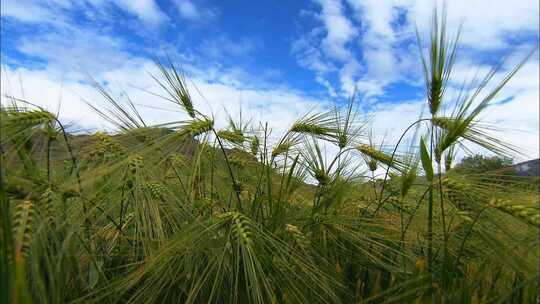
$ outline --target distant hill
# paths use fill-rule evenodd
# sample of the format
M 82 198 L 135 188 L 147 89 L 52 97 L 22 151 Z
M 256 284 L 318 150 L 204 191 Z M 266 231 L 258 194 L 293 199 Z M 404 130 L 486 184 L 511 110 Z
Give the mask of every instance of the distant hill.
M 523 162 L 508 167 L 514 169 L 516 174 L 520 176 L 540 176 L 540 159 L 535 159 Z

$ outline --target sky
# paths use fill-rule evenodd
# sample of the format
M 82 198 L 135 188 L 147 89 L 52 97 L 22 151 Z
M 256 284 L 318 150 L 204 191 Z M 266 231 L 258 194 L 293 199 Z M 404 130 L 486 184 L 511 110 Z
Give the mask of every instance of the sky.
M 153 57 L 168 55 L 186 73 L 196 107 L 215 116 L 218 125 L 225 125 L 224 107 L 233 115 L 242 109 L 243 115 L 270 125 L 278 132 L 287 128 L 294 119 L 309 111 L 322 110 L 345 103 L 355 87 L 360 113 L 370 117 L 374 134 L 391 144 L 403 130 L 426 109 L 425 87 L 415 29 L 426 46 L 435 0 L 387 0 L 247 1 L 171 0 L 1 0 L 1 88 L 3 102 L 6 95 L 23 98 L 53 111 L 60 105 L 60 118 L 70 122 L 78 130 L 91 131 L 111 128 L 89 108 L 85 101 L 99 106 L 103 100 L 88 80 L 95 79 L 120 98 L 126 95 L 135 102 L 148 122 L 156 123 L 187 118 L 178 109 L 147 92 L 161 92 L 150 75 L 156 72 Z M 455 0 L 446 2 L 449 35 L 454 35 L 462 24 L 459 53 L 449 91 L 477 75 L 485 73 L 502 59 L 506 58 L 493 83 L 501 79 L 528 53 L 538 48 L 539 5 L 537 0 L 506 1 Z M 521 148 L 522 154 L 517 159 L 537 158 L 539 151 L 539 59 L 537 51 L 497 97 L 480 119 L 501 129 L 497 136 Z

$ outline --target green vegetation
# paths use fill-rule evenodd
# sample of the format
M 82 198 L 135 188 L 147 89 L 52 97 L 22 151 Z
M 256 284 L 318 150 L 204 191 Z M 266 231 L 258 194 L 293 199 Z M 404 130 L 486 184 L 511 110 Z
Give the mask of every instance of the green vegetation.
M 466 157 L 458 164 L 453 169 L 462 173 L 474 174 L 475 173 L 485 173 L 491 171 L 504 169 L 512 165 L 514 161 L 510 158 L 506 157 L 495 156 L 487 157 L 483 155 L 478 154 Z
M 1 108 L 0 208 L 1 212 L 1 303 L 443 303 L 534 303 L 538 297 L 539 221 L 537 188 L 526 178 L 466 170 L 469 160 L 450 170 L 456 152 L 474 143 L 502 156 L 509 156 L 517 149 L 498 140 L 476 119 L 523 63 L 518 65 L 498 84 L 490 85 L 498 67 L 453 98 L 447 94 L 459 39 L 448 42 L 443 22 L 435 15 L 428 56 L 423 61 L 430 114 L 411 125 L 390 151 L 376 144 L 357 113 L 354 96 L 346 106 L 301 117 L 279 138 L 270 137 L 270 126 L 230 118 L 227 128 L 217 129 L 212 117 L 198 111 L 188 92 L 185 79 L 171 63 L 157 63 L 161 75 L 153 76 L 167 93 L 165 98 L 185 111 L 188 120 L 169 122 L 154 126 L 147 124 L 132 103 L 118 103 L 103 87 L 97 87 L 109 103 L 109 108 L 93 108 L 119 129 L 114 134 L 70 135 L 56 115 L 27 102 L 14 99 L 12 104 Z M 332 156 L 323 151 L 331 146 L 338 152 Z M 441 114 L 446 108 L 454 108 L 450 116 Z M 403 138 L 412 139 L 407 149 Z

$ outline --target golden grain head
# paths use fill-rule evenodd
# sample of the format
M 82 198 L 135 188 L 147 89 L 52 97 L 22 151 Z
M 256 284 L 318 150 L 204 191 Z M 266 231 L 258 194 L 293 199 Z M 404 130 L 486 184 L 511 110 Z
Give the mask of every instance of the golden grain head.
M 289 142 L 284 142 L 280 144 L 273 149 L 271 155 L 273 157 L 275 157 L 288 151 L 292 146 L 293 145 Z
M 382 151 L 381 151 L 372 147 L 372 146 L 364 144 L 362 144 L 356 147 L 358 151 L 372 159 L 382 163 L 389 166 L 393 166 L 397 163 L 396 162 L 393 158 Z
M 180 130 L 179 133 L 183 135 L 190 135 L 191 137 L 195 137 L 203 134 L 212 130 L 214 123 L 215 122 L 211 119 L 205 119 L 201 120 L 197 119 L 198 120 L 193 120 L 191 121 Z
M 259 146 L 260 145 L 259 140 L 257 136 L 253 136 L 251 137 L 250 146 L 250 152 L 254 155 L 256 156 L 258 154 Z
M 318 181 L 320 185 L 327 185 L 330 181 L 330 177 L 326 173 L 324 170 L 320 169 L 314 171 L 314 178 Z
M 329 128 L 322 126 L 318 125 L 314 123 L 296 122 L 298 123 L 294 123 L 290 130 L 290 132 L 300 133 L 305 134 L 309 134 L 315 136 L 319 136 L 328 135 L 329 131 L 330 131 Z
M 540 216 L 538 216 L 538 210 L 526 206 L 513 204 L 507 200 L 496 198 L 492 198 L 488 205 L 505 213 L 520 219 L 529 224 L 535 226 L 540 226 Z
M 16 127 L 26 128 L 42 124 L 51 122 L 55 120 L 55 116 L 51 113 L 43 110 L 34 110 L 30 111 L 18 111 L 8 112 L 6 126 L 18 128 Z
M 220 138 L 235 144 L 243 144 L 246 139 L 243 134 L 242 134 L 238 132 L 227 130 L 221 130 L 217 132 L 217 136 Z

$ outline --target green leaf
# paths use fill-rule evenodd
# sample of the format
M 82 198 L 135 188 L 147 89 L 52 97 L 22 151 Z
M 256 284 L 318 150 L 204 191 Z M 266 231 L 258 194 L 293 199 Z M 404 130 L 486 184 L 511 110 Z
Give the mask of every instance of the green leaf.
M 421 138 L 420 143 L 420 153 L 422 165 L 426 175 L 426 177 L 428 181 L 432 181 L 434 176 L 432 163 L 424 138 Z
M 103 266 L 103 261 L 94 261 L 96 262 L 91 262 L 89 265 L 89 281 L 88 286 L 89 284 L 90 289 L 92 289 L 97 285 L 102 266 Z

